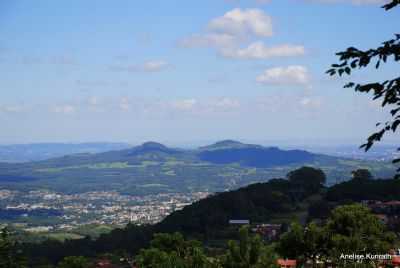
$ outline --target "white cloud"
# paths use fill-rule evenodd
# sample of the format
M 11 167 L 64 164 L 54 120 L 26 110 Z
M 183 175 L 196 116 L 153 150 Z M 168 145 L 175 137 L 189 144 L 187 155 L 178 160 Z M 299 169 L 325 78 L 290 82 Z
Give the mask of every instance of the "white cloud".
M 239 39 L 235 36 L 230 34 L 222 33 L 209 33 L 205 34 L 195 34 L 191 36 L 184 38 L 178 42 L 180 46 L 189 48 L 196 47 L 230 47 L 234 45 L 238 40 Z
M 246 40 L 249 36 L 269 37 L 273 35 L 272 26 L 272 18 L 259 9 L 243 9 L 237 8 L 227 12 L 222 16 L 211 20 L 208 24 L 206 33 L 194 34 L 188 37 L 181 39 L 178 43 L 180 46 L 189 48 L 194 47 L 215 47 L 219 49 L 224 48 L 233 48 L 239 43 Z
M 218 99 L 211 104 L 216 108 L 224 109 L 233 109 L 238 108 L 240 107 L 240 103 L 238 100 L 226 97 L 225 97 Z
M 192 110 L 194 108 L 198 101 L 197 100 L 192 98 L 193 99 L 187 99 L 177 100 L 172 102 L 172 107 L 177 109 L 180 110 Z
M 239 110 L 241 107 L 240 101 L 236 99 L 227 97 L 221 97 L 217 98 L 197 99 L 194 98 L 186 99 L 181 99 L 170 101 L 167 106 L 162 106 L 166 112 L 176 112 L 187 115 L 204 117 L 205 116 L 222 116 L 231 115 Z
M 88 111 L 95 112 L 104 112 L 108 109 L 109 103 L 105 98 L 96 96 L 91 96 L 82 102 L 78 103 L 77 105 L 78 105 L 83 109 L 87 109 Z
M 118 105 L 121 110 L 125 111 L 129 111 L 131 108 L 131 103 L 128 97 L 122 97 L 119 102 L 119 105 Z
M 300 101 L 300 105 L 305 108 L 317 109 L 321 107 L 322 105 L 322 100 L 320 98 L 314 97 L 303 97 Z
M 167 62 L 163 60 L 151 60 L 153 61 L 148 61 L 141 64 L 133 65 L 121 66 L 123 65 L 111 66 L 110 68 L 111 70 L 116 71 L 137 72 L 157 72 L 162 71 L 169 68 L 171 65 Z
M 238 59 L 267 59 L 273 57 L 287 57 L 305 55 L 305 47 L 300 45 L 285 44 L 268 47 L 261 41 L 255 41 L 254 38 L 267 37 L 271 37 L 273 33 L 272 18 L 260 9 L 244 9 L 236 8 L 227 12 L 222 16 L 213 19 L 209 22 L 205 33 L 197 33 L 182 39 L 177 43 L 182 47 L 188 48 L 199 47 L 214 47 L 220 55 L 224 57 Z M 244 45 L 252 41 L 253 42 L 242 48 L 240 47 Z M 263 2 L 266 0 L 259 0 Z
M 0 112 L 9 113 L 19 113 L 24 111 L 25 109 L 26 108 L 21 105 L 0 105 Z
M 262 10 L 258 9 L 244 9 L 236 8 L 226 13 L 221 17 L 216 18 L 210 21 L 208 27 L 211 31 L 216 32 L 227 33 L 240 36 L 240 35 L 253 34 L 257 36 L 264 37 L 268 37 L 273 35 L 272 26 L 272 21 L 271 17 L 265 14 Z
M 286 44 L 272 47 L 267 47 L 263 42 L 259 41 L 251 44 L 247 47 L 242 49 L 238 49 L 226 48 L 221 50 L 222 56 L 240 59 L 267 59 L 273 57 L 281 57 L 300 56 L 305 54 L 305 49 L 303 46 Z
M 161 60 L 158 60 L 154 61 L 149 61 L 144 63 L 141 67 L 142 70 L 148 72 L 155 72 L 163 70 L 169 67 L 169 63 L 165 61 Z
M 72 105 L 67 104 L 65 105 L 59 105 L 53 106 L 52 112 L 68 115 L 73 114 L 77 111 L 77 108 L 76 107 Z
M 95 106 L 99 105 L 100 101 L 98 97 L 94 96 L 90 97 L 89 97 L 87 101 L 90 106 Z
M 308 71 L 306 67 L 294 65 L 295 66 L 282 67 L 278 67 L 267 69 L 261 74 L 257 76 L 256 81 L 263 84 L 282 85 L 308 85 L 310 81 L 310 76 Z

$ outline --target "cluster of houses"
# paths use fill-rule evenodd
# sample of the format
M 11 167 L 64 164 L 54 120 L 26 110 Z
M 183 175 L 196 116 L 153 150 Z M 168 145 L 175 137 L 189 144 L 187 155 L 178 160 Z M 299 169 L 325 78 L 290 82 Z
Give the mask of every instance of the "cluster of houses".
M 250 230 L 254 233 L 258 234 L 259 235 L 266 241 L 273 241 L 278 240 L 280 235 L 282 232 L 282 224 L 271 224 L 267 223 L 255 224 L 250 225 L 250 221 L 248 220 L 230 220 L 229 223 L 231 225 L 239 225 L 237 226 L 243 225 L 247 225 L 251 227 Z
M 386 225 L 392 229 L 393 229 L 397 226 L 400 226 L 400 201 L 396 200 L 397 201 L 389 201 L 385 202 L 373 200 L 363 200 L 362 203 L 371 209 L 372 212 Z

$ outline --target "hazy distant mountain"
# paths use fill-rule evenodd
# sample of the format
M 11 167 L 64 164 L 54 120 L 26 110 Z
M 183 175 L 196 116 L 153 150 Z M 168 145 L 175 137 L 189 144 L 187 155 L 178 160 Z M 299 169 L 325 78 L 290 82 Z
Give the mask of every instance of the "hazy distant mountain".
M 129 164 L 137 164 L 144 160 L 153 161 L 167 161 L 172 158 L 176 160 L 191 162 L 189 161 L 206 162 L 212 164 L 238 164 L 247 167 L 263 168 L 284 165 L 309 163 L 315 160 L 335 159 L 335 157 L 331 157 L 319 154 L 314 154 L 306 151 L 296 150 L 282 150 L 276 147 L 264 147 L 260 145 L 246 144 L 237 141 L 229 140 L 225 140 L 194 150 L 187 150 L 170 148 L 160 143 L 154 142 L 146 142 L 141 145 L 126 149 L 106 152 L 95 154 L 90 154 L 68 155 L 61 158 L 50 159 L 44 162 L 58 167 L 81 164 L 88 164 L 114 162 L 125 162 Z
M 173 149 L 166 146 L 160 143 L 154 142 L 146 142 L 139 146 L 134 147 L 128 150 L 128 155 L 132 156 L 133 155 L 137 155 L 151 153 L 155 153 L 172 154 L 176 154 L 182 152 L 182 150 Z
M 206 146 L 200 147 L 199 150 L 203 151 L 220 150 L 225 149 L 229 149 L 250 148 L 262 148 L 262 146 L 258 145 L 249 144 L 245 144 L 234 140 L 222 140 L 224 141 L 219 141 L 213 144 Z
M 82 143 L 78 144 L 60 143 L 37 143 L 35 144 L 26 144 L 4 145 L 0 145 L 0 162 L 22 162 L 37 161 L 68 155 L 80 153 L 98 153 L 113 150 L 119 150 L 127 148 L 131 145 L 123 143 Z
M 156 194 L 164 192 L 177 192 L 200 191 L 218 192 L 241 187 L 256 182 L 265 182 L 272 178 L 284 177 L 289 171 L 302 166 L 313 166 L 321 168 L 326 172 L 329 184 L 350 179 L 351 171 L 360 168 L 369 168 L 376 177 L 387 177 L 393 175 L 396 167 L 386 162 L 366 161 L 343 158 L 311 153 L 307 151 L 297 150 L 283 150 L 276 147 L 267 147 L 251 144 L 246 144 L 231 140 L 226 140 L 192 150 L 186 150 L 168 147 L 156 142 L 147 142 L 141 145 L 120 150 L 114 148 L 124 144 L 95 146 L 91 145 L 76 145 L 74 152 L 80 153 L 68 155 L 35 162 L 15 164 L 0 163 L 0 187 L 22 190 L 42 188 L 63 192 L 107 191 L 114 190 L 129 194 Z M 111 151 L 92 153 L 95 150 L 104 149 L 112 147 Z M 47 148 L 53 149 L 55 146 L 44 146 L 40 151 L 44 155 Z M 54 155 L 62 150 L 50 150 Z
M 217 164 L 225 164 L 240 163 L 241 165 L 255 167 L 269 167 L 273 166 L 303 163 L 310 162 L 322 157 L 322 155 L 313 154 L 306 151 L 296 150 L 282 150 L 276 147 L 264 147 L 259 145 L 245 144 L 235 141 L 228 140 L 226 141 L 218 142 L 212 145 L 201 148 L 201 151 L 198 155 L 201 160 L 211 162 Z

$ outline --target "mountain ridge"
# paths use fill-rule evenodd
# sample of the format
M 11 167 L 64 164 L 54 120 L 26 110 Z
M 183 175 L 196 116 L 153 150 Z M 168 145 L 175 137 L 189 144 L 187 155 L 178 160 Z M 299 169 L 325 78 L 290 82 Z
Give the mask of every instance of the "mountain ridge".
M 386 163 L 354 160 L 313 153 L 301 150 L 283 150 L 277 147 L 266 147 L 259 145 L 247 144 L 232 140 L 223 140 L 210 145 L 192 149 L 185 149 L 173 148 L 157 142 L 146 142 L 140 145 L 123 149 L 98 153 L 69 155 L 36 162 L 14 164 L 0 163 L 0 188 L 7 188 L 25 191 L 27 189 L 45 189 L 69 193 L 114 190 L 124 194 L 140 195 L 177 192 L 220 192 L 245 186 L 251 183 L 268 181 L 273 178 L 281 177 L 291 170 L 303 166 L 316 166 L 324 170 L 328 176 L 328 185 L 351 177 L 351 171 L 361 167 L 370 168 L 375 177 L 387 177 L 394 174 L 395 168 Z

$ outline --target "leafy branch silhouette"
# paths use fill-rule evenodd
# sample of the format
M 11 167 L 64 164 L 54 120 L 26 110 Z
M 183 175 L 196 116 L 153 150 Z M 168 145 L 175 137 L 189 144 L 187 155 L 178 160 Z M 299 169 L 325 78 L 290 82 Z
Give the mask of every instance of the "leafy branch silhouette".
M 343 86 L 346 88 L 353 88 L 356 92 L 369 93 L 373 93 L 373 100 L 380 100 L 382 108 L 386 106 L 391 107 L 390 113 L 391 117 L 387 122 L 375 124 L 381 128 L 367 138 L 367 142 L 359 147 L 367 151 L 377 142 L 381 141 L 387 131 L 395 132 L 400 124 L 400 76 L 393 79 L 386 80 L 382 82 L 366 83 L 366 84 L 350 82 Z M 338 75 L 351 75 L 353 70 L 365 68 L 374 62 L 376 70 L 380 67 L 382 63 L 386 63 L 389 59 L 395 62 L 400 62 L 400 34 L 395 34 L 395 38 L 384 42 L 377 48 L 365 50 L 361 50 L 351 46 L 344 51 L 336 53 L 340 62 L 337 64 L 332 64 L 330 69 L 326 72 L 331 76 Z M 381 7 L 386 10 L 391 10 L 400 4 L 400 0 L 394 0 L 389 3 Z M 400 163 L 400 158 L 395 158 L 392 163 Z M 400 173 L 395 176 L 400 178 Z M 400 172 L 399 167 L 396 172 Z M 400 151 L 400 147 L 397 149 Z

